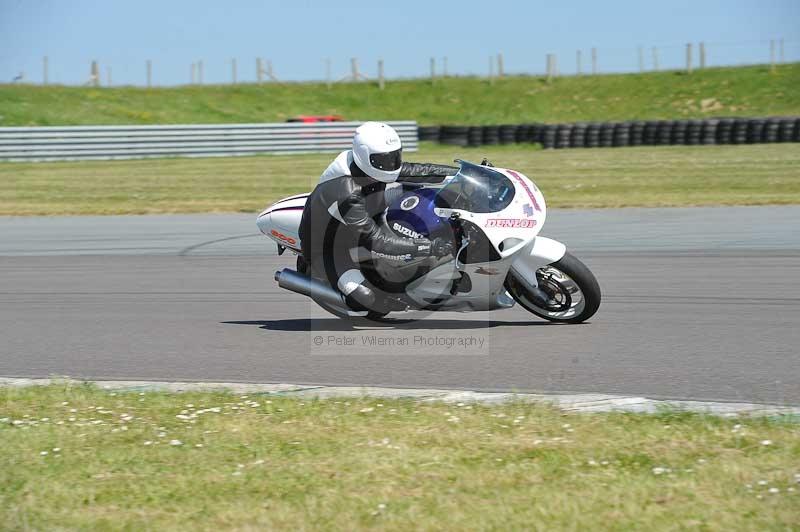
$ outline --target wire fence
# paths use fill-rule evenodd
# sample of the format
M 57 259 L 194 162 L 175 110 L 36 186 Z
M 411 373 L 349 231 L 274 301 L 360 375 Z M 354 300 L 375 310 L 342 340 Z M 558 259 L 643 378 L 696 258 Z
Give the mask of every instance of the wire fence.
M 142 86 L 146 87 L 215 84 L 267 83 L 301 81 L 325 82 L 329 87 L 337 83 L 358 82 L 374 82 L 382 89 L 389 80 L 429 78 L 432 82 L 443 77 L 472 76 L 485 78 L 490 82 L 506 76 L 529 75 L 550 77 L 682 70 L 690 72 L 711 67 L 757 65 L 768 65 L 773 69 L 782 64 L 800 62 L 800 40 L 775 39 L 764 40 L 643 45 L 623 48 L 605 48 L 589 47 L 577 49 L 564 46 L 547 52 L 524 54 L 487 54 L 484 60 L 442 55 L 421 59 L 417 70 L 395 68 L 382 58 L 338 60 L 324 59 L 315 68 L 300 68 L 294 63 L 286 63 L 287 70 L 296 74 L 281 75 L 281 61 L 260 57 L 246 59 L 234 58 L 212 62 L 203 59 L 189 60 L 181 66 L 172 61 L 149 59 L 123 63 L 101 58 L 85 61 L 83 72 L 61 65 L 49 56 L 41 57 L 41 65 L 28 65 L 9 80 L 13 83 L 103 86 Z M 319 75 L 299 74 L 318 69 Z

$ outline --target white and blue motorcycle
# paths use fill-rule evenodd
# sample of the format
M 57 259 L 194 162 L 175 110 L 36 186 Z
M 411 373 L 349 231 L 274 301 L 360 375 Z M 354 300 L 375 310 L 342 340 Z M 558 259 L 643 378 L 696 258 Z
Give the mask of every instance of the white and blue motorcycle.
M 592 317 L 600 307 L 601 293 L 597 280 L 589 269 L 559 242 L 539 235 L 546 218 L 546 207 L 543 195 L 530 179 L 516 171 L 458 160 L 460 168 L 456 175 L 437 185 L 390 185 L 386 190 L 388 208 L 385 214 L 388 224 L 400 235 L 431 238 L 442 237 L 453 239 L 456 251 L 453 256 L 437 259 L 431 257 L 399 265 L 378 260 L 365 249 L 353 249 L 350 254 L 363 262 L 365 275 L 373 284 L 392 287 L 384 296 L 392 299 L 392 309 L 436 311 L 484 311 L 514 307 L 516 302 L 533 314 L 552 322 L 581 323 Z M 328 283 L 309 276 L 301 255 L 294 270 L 287 268 L 275 273 L 275 279 L 282 288 L 308 296 L 328 311 L 342 318 L 383 318 L 387 313 L 348 309 L 344 295 Z M 307 193 L 284 199 L 264 210 L 256 221 L 261 232 L 275 241 L 281 254 L 288 249 L 300 255 L 299 228 Z

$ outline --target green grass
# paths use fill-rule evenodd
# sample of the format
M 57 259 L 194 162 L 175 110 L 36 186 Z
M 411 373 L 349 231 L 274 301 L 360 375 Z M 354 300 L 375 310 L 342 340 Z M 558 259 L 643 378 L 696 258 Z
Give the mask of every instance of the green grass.
M 679 530 L 787 530 L 800 528 L 800 425 L 769 419 L 728 419 L 674 412 L 657 415 L 611 414 L 567 414 L 547 406 L 519 404 L 492 406 L 421 403 L 410 400 L 341 399 L 313 400 L 261 395 L 242 396 L 219 393 L 112 392 L 81 385 L 54 385 L 46 387 L 0 388 L 0 527 L 9 530 L 217 530 L 221 529 L 348 530 L 375 528 L 390 530 Z
M 800 204 L 800 144 L 773 144 L 738 146 L 653 147 L 606 149 L 538 150 L 528 145 L 475 148 L 457 148 L 424 143 L 420 152 L 406 154 L 409 160 L 450 163 L 455 156 L 479 162 L 486 155 L 497 165 L 520 170 L 537 182 L 550 207 L 597 207 Z M 281 197 L 311 190 L 333 154 L 193 159 L 183 158 L 119 161 L 37 163 L 0 163 L 0 214 L 10 215 L 188 213 L 193 212 L 255 212 Z
M 509 76 L 490 85 L 487 80 L 476 78 L 446 78 L 433 85 L 424 80 L 389 81 L 382 92 L 372 83 L 336 84 L 329 91 L 324 84 L 301 83 L 225 86 L 198 86 L 167 88 L 101 88 L 19 85 L 0 85 L 0 126 L 268 122 L 282 121 L 294 115 L 338 113 L 351 120 L 389 120 L 412 119 L 422 124 L 485 124 L 595 120 L 684 118 L 729 115 L 800 115 L 800 63 L 779 66 L 774 73 L 766 66 L 705 69 L 689 75 L 678 72 L 571 77 L 559 78 L 550 83 L 540 77 Z

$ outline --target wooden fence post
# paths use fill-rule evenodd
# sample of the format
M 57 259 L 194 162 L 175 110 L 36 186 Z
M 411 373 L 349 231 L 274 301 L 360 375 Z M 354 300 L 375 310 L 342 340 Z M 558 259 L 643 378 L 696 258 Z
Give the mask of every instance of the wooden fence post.
M 652 50 L 653 70 L 658 72 L 659 68 L 659 64 L 658 51 L 657 47 L 653 47 Z
M 326 58 L 325 62 L 326 68 L 326 83 L 327 89 L 331 89 L 332 85 L 331 68 L 331 60 L 330 58 Z
M 146 60 L 146 80 L 147 86 L 149 89 L 152 85 L 152 63 L 150 59 Z
M 687 42 L 686 47 L 686 70 L 687 74 L 691 74 L 692 72 L 692 44 Z
M 773 71 L 775 70 L 775 42 L 774 40 L 770 40 L 770 70 Z
M 706 54 L 705 43 L 700 41 L 699 46 L 699 68 L 701 69 L 705 69 L 706 65 Z
M 359 73 L 357 59 L 355 58 L 351 58 L 351 65 L 352 77 L 353 81 L 358 81 L 360 75 Z
M 502 53 L 498 53 L 497 56 L 497 62 L 498 78 L 503 78 L 504 76 L 504 66 L 503 57 Z
M 592 70 L 592 75 L 596 75 L 597 73 L 597 49 L 593 47 L 591 50 Z
M 99 69 L 97 61 L 93 60 L 91 64 L 91 75 L 90 79 L 91 85 L 95 87 L 99 86 L 100 82 L 99 73 Z
M 430 64 L 430 72 L 431 84 L 435 83 L 435 58 L 431 57 L 429 62 Z
M 384 63 L 383 59 L 379 59 L 378 62 L 378 82 L 379 90 L 384 90 L 385 85 L 384 76 Z
M 48 83 L 48 56 L 44 56 L 43 59 L 43 85 L 47 85 Z

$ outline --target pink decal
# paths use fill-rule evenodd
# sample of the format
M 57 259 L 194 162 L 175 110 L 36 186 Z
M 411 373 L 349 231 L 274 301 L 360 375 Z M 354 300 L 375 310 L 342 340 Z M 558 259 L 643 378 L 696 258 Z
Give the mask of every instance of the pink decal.
M 508 173 L 518 181 L 525 190 L 534 206 L 535 210 L 541 212 L 541 209 L 537 202 L 535 197 L 525 180 L 516 172 L 512 170 L 507 170 Z

